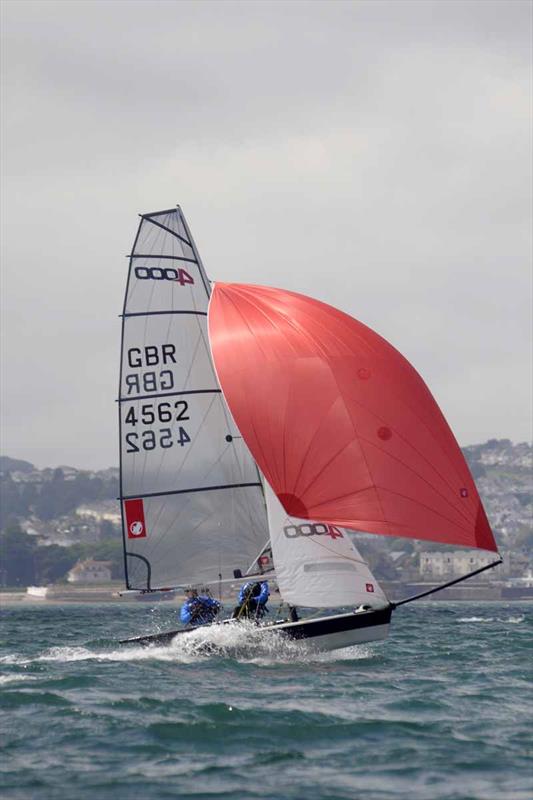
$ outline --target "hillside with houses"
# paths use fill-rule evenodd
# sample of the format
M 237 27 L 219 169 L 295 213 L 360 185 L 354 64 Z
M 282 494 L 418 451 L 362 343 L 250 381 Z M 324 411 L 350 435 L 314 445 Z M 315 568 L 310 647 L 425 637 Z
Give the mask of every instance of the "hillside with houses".
M 122 579 L 122 553 L 120 508 L 117 498 L 119 491 L 119 472 L 115 467 L 92 472 L 68 466 L 38 469 L 28 462 L 0 456 L 0 487 L 1 497 L 0 528 L 2 564 L 0 570 L 0 585 L 7 587 L 60 582 L 78 583 Z M 524 581 L 531 572 L 533 547 L 533 485 L 532 473 L 533 447 L 527 443 L 514 444 L 509 440 L 492 439 L 483 444 L 466 446 L 463 450 L 474 476 L 504 560 L 503 567 L 498 568 L 501 579 Z M 458 551 L 433 543 L 356 534 L 357 542 L 379 579 L 402 583 L 442 579 L 480 567 L 487 554 Z M 487 572 L 485 580 L 489 581 L 494 576 Z

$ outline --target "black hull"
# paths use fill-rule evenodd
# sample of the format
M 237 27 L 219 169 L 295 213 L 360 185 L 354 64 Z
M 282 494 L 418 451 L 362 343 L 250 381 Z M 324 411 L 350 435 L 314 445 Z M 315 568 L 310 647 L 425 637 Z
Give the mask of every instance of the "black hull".
M 357 613 L 340 614 L 295 622 L 284 621 L 276 623 L 258 625 L 266 633 L 272 631 L 281 633 L 291 639 L 305 641 L 319 649 L 331 650 L 356 644 L 386 638 L 393 608 L 389 606 L 385 608 Z M 175 637 L 189 635 L 195 628 L 187 628 L 122 640 L 119 644 L 133 644 L 146 646 L 155 645 L 168 645 Z M 201 627 L 206 628 L 222 625 L 240 625 L 234 620 L 226 620 Z

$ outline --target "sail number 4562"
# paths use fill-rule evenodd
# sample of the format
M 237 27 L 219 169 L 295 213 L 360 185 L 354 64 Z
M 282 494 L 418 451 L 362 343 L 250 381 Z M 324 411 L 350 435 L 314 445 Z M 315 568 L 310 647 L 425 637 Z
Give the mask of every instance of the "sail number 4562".
M 128 425 L 151 425 L 155 422 L 167 423 L 176 421 L 181 422 L 189 420 L 188 411 L 188 403 L 182 399 L 173 403 L 169 402 L 149 403 L 144 404 L 137 410 L 133 405 L 129 408 L 124 421 Z M 130 453 L 140 452 L 141 449 L 147 451 L 154 450 L 157 446 L 166 449 L 176 444 L 183 446 L 191 441 L 190 437 L 181 424 L 174 435 L 171 428 L 161 428 L 157 431 L 151 430 L 145 430 L 140 433 L 132 432 L 126 434 L 125 439 L 127 446 L 125 452 Z
M 188 415 L 188 403 L 183 400 L 179 400 L 173 403 L 164 401 L 156 404 L 152 403 L 143 404 L 137 412 L 134 406 L 130 406 L 125 418 L 125 423 L 136 426 L 139 422 L 143 425 L 152 425 L 157 420 L 163 423 L 170 422 L 174 419 L 177 421 L 185 421 L 191 419 Z M 174 411 L 177 411 L 176 415 L 174 418 Z
M 165 449 L 172 447 L 175 443 L 181 446 L 183 446 L 192 440 L 181 425 L 177 432 L 177 438 L 174 440 L 171 428 L 162 428 L 157 431 L 151 430 L 146 430 L 139 434 L 134 432 L 126 434 L 125 439 L 127 444 L 126 453 L 133 453 L 140 452 L 141 449 L 147 451 L 154 450 L 158 446 Z

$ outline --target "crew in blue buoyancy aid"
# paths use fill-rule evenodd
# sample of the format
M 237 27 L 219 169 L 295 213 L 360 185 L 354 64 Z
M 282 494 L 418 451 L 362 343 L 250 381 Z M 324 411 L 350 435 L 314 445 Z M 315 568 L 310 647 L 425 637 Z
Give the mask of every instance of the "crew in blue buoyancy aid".
M 186 591 L 186 600 L 180 611 L 180 618 L 183 623 L 197 626 L 207 624 L 213 622 L 221 607 L 221 603 L 206 595 L 199 595 L 197 589 L 190 589 Z
M 265 607 L 270 594 L 269 589 L 268 582 L 250 582 L 243 585 L 240 590 L 238 600 L 238 604 L 235 608 L 232 615 L 234 619 L 260 619 L 269 610 Z

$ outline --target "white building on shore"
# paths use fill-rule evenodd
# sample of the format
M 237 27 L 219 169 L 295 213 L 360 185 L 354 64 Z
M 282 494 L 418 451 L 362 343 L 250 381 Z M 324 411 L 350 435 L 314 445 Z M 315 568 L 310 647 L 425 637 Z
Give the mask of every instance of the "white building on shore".
M 111 581 L 111 563 L 107 562 L 88 559 L 84 561 L 78 561 L 68 573 L 67 579 L 69 583 L 81 584 L 98 583 L 106 583 Z
M 499 556 L 495 553 L 489 553 L 481 551 L 461 550 L 443 552 L 420 552 L 419 558 L 420 577 L 431 579 L 452 579 L 474 571 L 496 561 Z M 488 580 L 494 579 L 495 575 L 488 570 L 480 575 L 480 579 L 484 578 Z M 499 573 L 497 577 L 501 577 L 501 571 Z

